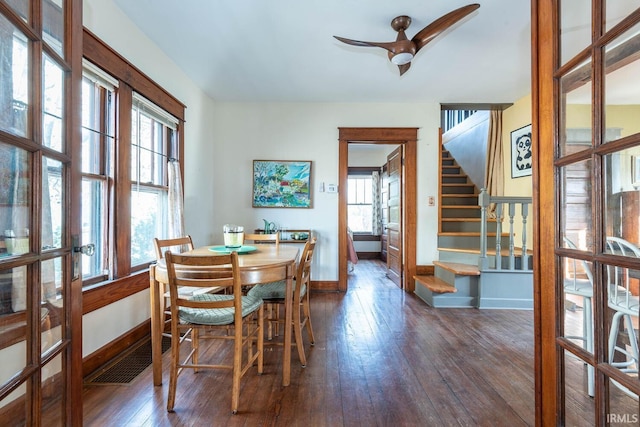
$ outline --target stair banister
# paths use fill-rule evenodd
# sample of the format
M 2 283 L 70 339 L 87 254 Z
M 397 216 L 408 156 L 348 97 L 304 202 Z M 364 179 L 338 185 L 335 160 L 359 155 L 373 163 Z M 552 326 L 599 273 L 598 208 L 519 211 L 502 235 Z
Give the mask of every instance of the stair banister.
M 515 258 L 514 227 L 515 207 L 517 206 L 513 203 L 510 203 L 509 206 L 509 269 L 514 271 L 515 267 Z
M 502 249 L 501 241 L 503 216 L 503 205 L 509 205 L 504 209 L 508 209 L 509 221 L 509 259 L 509 270 L 516 270 L 515 237 L 514 220 L 516 213 L 516 206 L 519 205 L 522 219 L 522 251 L 520 255 L 522 260 L 520 270 L 528 270 L 527 237 L 526 228 L 529 206 L 532 202 L 532 198 L 528 197 L 491 197 L 483 187 L 478 197 L 478 200 L 481 211 L 480 256 L 478 265 L 481 270 L 485 270 L 489 268 L 489 261 L 487 256 L 488 234 L 488 229 L 487 224 L 489 207 L 492 203 L 496 205 L 495 213 L 496 219 L 495 270 L 502 270 Z
M 481 210 L 480 239 L 480 253 L 478 266 L 481 270 L 485 270 L 488 268 L 487 247 L 487 211 L 490 204 L 490 197 L 485 188 L 482 188 L 478 197 L 479 203 Z
M 496 227 L 495 250 L 495 264 L 494 268 L 498 270 L 502 270 L 502 251 L 501 238 L 503 231 L 502 232 L 503 212 L 503 203 L 497 202 L 496 205 Z M 491 200 L 495 202 L 495 198 L 490 198 Z

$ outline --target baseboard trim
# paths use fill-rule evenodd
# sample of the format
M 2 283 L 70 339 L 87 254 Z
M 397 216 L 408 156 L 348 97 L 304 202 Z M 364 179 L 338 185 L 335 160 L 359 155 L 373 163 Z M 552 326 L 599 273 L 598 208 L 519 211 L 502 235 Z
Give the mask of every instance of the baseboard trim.
M 357 252 L 357 255 L 359 259 L 367 260 L 376 259 L 381 259 L 381 252 Z
M 434 275 L 435 270 L 434 265 L 417 265 L 416 268 L 416 275 Z
M 339 292 L 338 281 L 311 281 L 311 289 L 315 291 Z

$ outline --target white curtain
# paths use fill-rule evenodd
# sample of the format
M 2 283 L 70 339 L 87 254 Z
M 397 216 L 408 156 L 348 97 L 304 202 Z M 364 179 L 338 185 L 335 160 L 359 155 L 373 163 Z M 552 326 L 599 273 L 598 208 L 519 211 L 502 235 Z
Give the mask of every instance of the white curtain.
M 182 182 L 179 162 L 175 160 L 169 160 L 168 165 L 168 223 L 168 238 L 177 238 L 185 235 L 184 224 L 184 214 Z
M 490 116 L 488 135 L 488 142 L 485 172 L 485 188 L 490 196 L 494 196 L 498 197 L 504 195 L 504 176 L 502 134 L 502 111 L 492 110 Z M 489 207 L 489 213 L 490 217 L 495 217 L 495 203 Z
M 380 235 L 382 231 L 382 205 L 381 201 L 380 180 L 380 175 L 378 171 L 373 171 L 371 175 L 372 181 L 372 235 Z

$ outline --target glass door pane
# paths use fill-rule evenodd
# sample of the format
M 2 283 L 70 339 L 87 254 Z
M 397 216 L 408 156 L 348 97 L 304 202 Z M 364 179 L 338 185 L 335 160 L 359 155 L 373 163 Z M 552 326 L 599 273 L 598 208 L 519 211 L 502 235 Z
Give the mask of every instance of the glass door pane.
M 29 71 L 29 46 L 26 35 L 19 30 L 4 16 L 0 15 L 0 75 L 4 76 L 0 80 L 0 130 L 12 133 L 19 136 L 27 137 L 29 126 L 28 120 L 29 100 L 29 89 L 28 85 Z
M 640 92 L 637 88 L 637 81 L 640 74 L 640 23 L 628 30 L 605 47 L 605 62 L 606 66 L 604 95 L 605 101 L 605 143 L 640 133 Z

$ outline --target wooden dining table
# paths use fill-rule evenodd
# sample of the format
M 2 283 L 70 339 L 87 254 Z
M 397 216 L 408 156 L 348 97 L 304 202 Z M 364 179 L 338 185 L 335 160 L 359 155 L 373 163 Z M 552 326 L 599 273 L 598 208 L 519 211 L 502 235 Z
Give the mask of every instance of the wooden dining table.
M 284 343 L 283 348 L 282 385 L 287 387 L 290 383 L 291 364 L 293 279 L 296 263 L 299 256 L 299 245 L 291 244 L 255 244 L 255 251 L 238 255 L 242 284 L 252 286 L 282 280 L 286 280 Z M 168 278 L 164 258 L 149 267 L 150 285 L 152 360 L 153 376 L 153 382 L 156 386 L 162 384 L 162 336 L 164 329 L 164 305 L 163 300 L 167 288 Z M 207 278 L 207 269 L 177 269 L 177 275 L 181 274 L 199 278 Z M 202 255 L 209 255 L 217 253 L 211 248 L 220 248 L 215 246 L 204 246 L 185 252 L 185 254 Z

